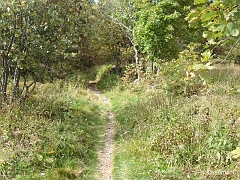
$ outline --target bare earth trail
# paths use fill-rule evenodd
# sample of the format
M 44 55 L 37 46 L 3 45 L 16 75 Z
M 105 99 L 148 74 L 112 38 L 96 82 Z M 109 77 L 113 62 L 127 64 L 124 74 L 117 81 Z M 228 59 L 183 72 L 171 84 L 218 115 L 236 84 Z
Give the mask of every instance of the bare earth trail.
M 99 172 L 101 176 L 101 180 L 113 180 L 112 176 L 113 164 L 113 159 L 114 141 L 114 115 L 111 111 L 111 104 L 110 100 L 103 95 L 94 87 L 90 87 L 90 90 L 100 99 L 105 103 L 108 105 L 109 109 L 108 115 L 109 121 L 105 128 L 105 138 L 104 149 L 100 150 L 98 153 L 98 157 L 99 163 L 98 172 Z

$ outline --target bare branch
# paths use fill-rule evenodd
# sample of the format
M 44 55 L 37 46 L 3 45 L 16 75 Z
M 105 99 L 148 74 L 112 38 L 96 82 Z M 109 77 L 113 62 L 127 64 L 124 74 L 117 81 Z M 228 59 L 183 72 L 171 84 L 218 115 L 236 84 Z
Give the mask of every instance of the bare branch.
M 230 55 L 235 46 L 237 45 L 240 40 L 240 38 L 237 39 L 237 40 L 231 48 L 230 50 L 222 61 L 217 64 L 222 64 L 225 60 L 226 62 L 226 60 Z

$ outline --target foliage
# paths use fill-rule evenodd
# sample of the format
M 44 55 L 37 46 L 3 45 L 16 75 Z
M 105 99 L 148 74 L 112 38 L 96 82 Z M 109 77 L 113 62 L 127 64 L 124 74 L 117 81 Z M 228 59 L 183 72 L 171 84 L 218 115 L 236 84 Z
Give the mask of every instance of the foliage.
M 187 27 L 187 23 L 184 19 L 184 17 L 188 12 L 189 10 L 187 6 L 191 5 L 192 1 L 187 1 L 183 3 L 179 3 L 178 1 L 163 0 L 165 1 L 157 1 L 156 3 L 152 3 L 148 1 L 141 7 L 137 13 L 138 20 L 134 29 L 134 39 L 139 46 L 142 51 L 152 58 L 156 58 L 166 60 L 170 60 L 177 57 L 178 53 L 181 49 L 182 44 L 181 40 L 185 39 L 185 34 Z
M 109 1 L 105 2 L 104 0 L 102 4 L 101 3 L 101 8 L 104 9 L 105 16 L 107 16 L 113 24 L 121 30 L 122 37 L 124 41 L 123 42 L 122 46 L 118 47 L 117 45 L 117 52 L 115 51 L 118 58 L 122 55 L 124 55 L 125 51 L 127 51 L 131 53 L 131 51 L 129 51 L 129 48 L 133 48 L 134 54 L 132 54 L 132 59 L 131 57 L 126 60 L 132 62 L 134 57 L 135 62 L 135 66 L 137 70 L 138 79 L 140 78 L 139 71 L 138 73 L 139 59 L 139 51 L 134 39 L 134 28 L 137 21 L 136 13 L 137 9 L 138 8 L 135 8 L 132 2 L 123 0 L 115 0 L 110 2 Z M 126 64 L 127 63 L 121 60 L 122 59 L 117 59 L 116 67 L 121 66 L 122 66 Z
M 104 65 L 99 67 L 98 70 L 96 77 L 96 81 L 100 81 L 105 76 L 109 73 L 110 73 L 110 72 L 113 68 L 114 66 L 110 64 L 111 65 Z
M 206 71 L 212 69 L 213 67 L 208 63 L 202 63 L 206 60 L 204 59 L 209 59 L 209 54 L 200 54 L 198 46 L 200 45 L 194 44 L 190 44 L 187 49 L 179 53 L 179 57 L 177 60 L 173 60 L 169 62 L 161 63 L 160 66 L 159 64 L 162 75 L 164 75 L 166 82 L 165 88 L 169 91 L 174 93 L 175 95 L 182 94 L 189 96 L 196 94 L 198 94 L 207 87 Z M 200 61 L 201 57 L 203 62 Z
M 0 1 L 0 125 L 0 176 L 7 179 L 94 179 L 97 167 L 97 149 L 102 146 L 104 129 L 108 113 L 97 97 L 91 95 L 88 91 L 81 88 L 94 79 L 94 87 L 107 93 L 113 99 L 113 106 L 116 116 L 116 133 L 114 174 L 116 179 L 209 179 L 240 178 L 239 169 L 239 99 L 239 66 L 224 67 L 217 65 L 215 70 L 209 61 L 217 51 L 229 51 L 222 61 L 229 57 L 235 61 L 239 62 L 239 0 L 185 0 L 181 1 L 171 0 L 154 1 L 150 0 L 99 0 L 97 4 L 90 0 L 69 0 L 65 1 L 53 0 Z M 84 71 L 85 75 L 84 79 L 75 76 L 69 80 L 67 75 L 71 73 L 79 74 L 79 71 Z M 119 83 L 119 73 L 124 81 Z M 227 47 L 228 43 L 234 44 L 231 48 Z M 54 77 L 64 79 L 58 81 Z M 217 46 L 224 43 L 223 47 Z
M 206 28 L 204 32 L 203 33 L 203 37 L 207 40 L 209 44 L 215 44 L 227 40 L 228 42 L 232 39 L 236 39 L 239 35 L 239 26 L 240 20 L 239 22 L 240 17 L 239 8 L 239 0 L 217 0 L 213 1 L 203 0 L 195 0 L 195 4 L 198 6 L 194 9 L 192 9 L 187 18 L 189 22 L 192 27 L 197 27 L 197 21 L 200 21 L 202 26 Z
M 26 98 L 30 92 L 34 88 L 37 81 L 44 82 L 44 76 L 47 71 L 56 76 L 60 77 L 64 76 L 62 71 L 64 67 L 74 64 L 72 63 L 74 58 L 79 58 L 80 54 L 84 54 L 82 46 L 86 46 L 86 25 L 85 12 L 88 8 L 84 1 L 76 2 L 73 0 L 69 0 L 64 2 L 56 1 L 34 1 L 30 0 L 26 1 L 5 1 L 0 3 L 0 13 L 1 23 L 0 27 L 1 33 L 0 37 L 2 42 L 0 51 L 1 63 L 0 86 L 1 84 L 1 100 L 7 98 L 7 93 L 15 97 L 22 96 Z M 19 86 L 22 81 L 23 86 Z M 69 63 L 70 58 L 73 60 Z
M 126 64 L 124 76 L 121 78 L 122 80 L 128 83 L 130 83 L 135 82 L 133 81 L 137 79 L 137 72 L 136 68 L 134 64 L 128 64 L 127 66 Z

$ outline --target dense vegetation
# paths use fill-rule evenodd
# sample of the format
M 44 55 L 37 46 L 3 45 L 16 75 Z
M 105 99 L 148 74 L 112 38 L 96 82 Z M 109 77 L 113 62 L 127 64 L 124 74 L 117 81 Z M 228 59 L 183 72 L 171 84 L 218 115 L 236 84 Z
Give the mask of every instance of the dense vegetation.
M 208 91 L 191 97 L 173 96 L 162 87 L 157 87 L 157 89 L 143 88 L 144 84 L 137 86 L 133 86 L 132 89 L 127 88 L 123 91 L 116 90 L 108 93 L 112 100 L 117 121 L 116 130 L 117 130 L 115 142 L 115 161 L 114 178 L 117 179 L 213 179 L 239 179 L 240 175 L 239 163 L 239 159 L 234 159 L 231 152 L 239 146 L 239 125 L 240 107 L 239 94 L 227 94 L 226 92 L 233 88 L 231 82 L 239 87 L 239 67 L 219 67 L 210 72 L 214 77 Z
M 115 179 L 240 179 L 239 159 L 240 155 L 240 71 L 239 28 L 240 21 L 239 0 L 185 0 L 181 1 L 171 0 L 154 1 L 150 0 L 106 0 L 93 1 L 89 0 L 38 0 L 15 0 L 0 2 L 0 160 L 0 179 L 99 179 L 97 152 L 103 145 L 104 137 L 104 128 L 108 121 L 106 105 L 87 88 L 90 80 L 96 83 L 98 89 L 111 99 L 113 111 L 116 117 L 116 127 L 113 175 Z

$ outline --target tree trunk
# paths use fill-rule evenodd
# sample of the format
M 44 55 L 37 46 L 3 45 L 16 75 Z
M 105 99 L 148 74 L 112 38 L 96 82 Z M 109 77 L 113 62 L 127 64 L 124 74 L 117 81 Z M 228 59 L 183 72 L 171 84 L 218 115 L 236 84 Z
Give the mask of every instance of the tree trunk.
M 14 71 L 14 80 L 13 85 L 14 83 L 13 92 L 13 97 L 16 98 L 20 95 L 19 83 L 20 81 L 20 74 L 18 66 L 18 64 L 17 64 Z
M 127 36 L 132 45 L 134 49 L 135 55 L 134 54 L 135 59 L 135 63 L 137 76 L 137 80 L 140 81 L 140 75 L 139 62 L 138 51 L 137 47 L 133 41 L 133 37 L 132 39 L 128 34 Z
M 3 51 L 2 58 L 2 75 L 3 77 L 1 90 L 2 96 L 2 100 L 5 101 L 7 100 L 7 91 L 9 76 L 10 70 L 10 66 L 8 61 L 9 59 L 9 54 L 11 50 L 12 46 L 14 42 L 15 36 L 15 35 L 13 32 L 10 43 L 5 54 Z M 16 28 L 16 24 L 14 24 L 14 28 Z M 1 48 L 4 49 L 4 48 L 5 47 Z
M 7 89 L 8 83 L 9 73 L 8 58 L 4 55 L 3 54 L 2 69 L 3 77 L 1 90 L 2 96 L 2 100 L 6 101 L 7 97 Z
M 137 80 L 140 81 L 140 75 L 139 62 L 138 51 L 137 47 L 133 44 L 134 52 L 135 52 L 135 56 L 134 56 L 135 58 L 135 62 L 137 74 Z

